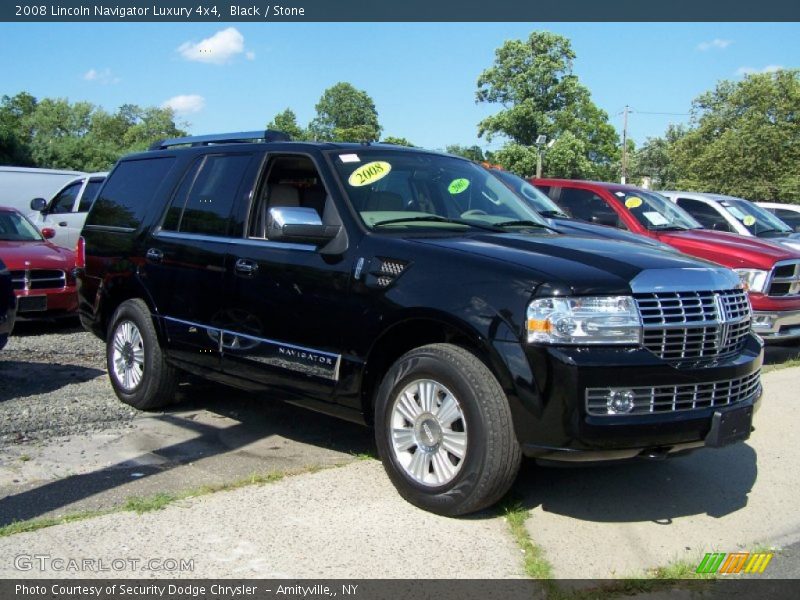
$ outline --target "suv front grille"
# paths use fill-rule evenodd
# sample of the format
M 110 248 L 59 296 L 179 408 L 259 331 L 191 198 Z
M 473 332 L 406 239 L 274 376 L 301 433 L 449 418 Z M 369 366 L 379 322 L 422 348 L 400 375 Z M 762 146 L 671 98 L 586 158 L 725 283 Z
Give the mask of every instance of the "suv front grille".
M 770 296 L 776 296 L 780 297 L 787 296 L 796 296 L 800 295 L 800 262 L 785 262 L 783 263 L 777 263 L 772 270 L 767 293 Z
M 754 397 L 760 390 L 760 371 L 741 378 L 704 383 L 668 386 L 627 388 L 634 393 L 633 407 L 630 412 L 620 414 L 609 411 L 608 399 L 614 391 L 629 391 L 618 388 L 587 388 L 586 393 L 586 406 L 588 414 L 599 416 L 616 416 L 667 413 L 731 405 L 739 403 Z
M 735 289 L 715 292 L 709 291 L 697 291 L 642 293 L 634 295 L 642 319 L 643 329 L 643 346 L 664 360 L 680 363 L 710 362 L 736 354 L 741 351 L 751 327 L 751 311 L 747 294 L 742 290 Z
M 15 290 L 31 290 L 61 288 L 66 287 L 66 275 L 64 271 L 58 270 L 28 269 L 30 270 L 19 270 L 11 271 L 12 281 L 12 285 Z

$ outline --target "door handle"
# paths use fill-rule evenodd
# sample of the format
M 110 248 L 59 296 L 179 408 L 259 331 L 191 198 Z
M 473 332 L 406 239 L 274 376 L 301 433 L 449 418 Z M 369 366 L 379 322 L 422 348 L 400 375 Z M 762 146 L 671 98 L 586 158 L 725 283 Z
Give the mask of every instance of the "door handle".
M 59 226 L 64 227 L 68 226 L 68 223 L 64 221 L 58 223 Z
M 258 264 L 251 260 L 240 258 L 235 262 L 235 271 L 240 274 L 245 275 L 251 275 L 255 274 L 258 270 Z
M 152 262 L 156 263 L 160 263 L 163 259 L 163 252 L 156 248 L 149 248 L 146 253 L 146 259 Z

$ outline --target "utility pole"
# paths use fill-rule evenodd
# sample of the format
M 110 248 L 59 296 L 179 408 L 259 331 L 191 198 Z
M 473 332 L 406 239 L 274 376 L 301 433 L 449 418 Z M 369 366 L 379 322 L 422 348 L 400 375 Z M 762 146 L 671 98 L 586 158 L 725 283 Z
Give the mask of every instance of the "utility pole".
M 621 183 L 625 185 L 627 177 L 627 130 L 629 106 L 625 105 L 623 113 L 622 157 L 621 166 Z

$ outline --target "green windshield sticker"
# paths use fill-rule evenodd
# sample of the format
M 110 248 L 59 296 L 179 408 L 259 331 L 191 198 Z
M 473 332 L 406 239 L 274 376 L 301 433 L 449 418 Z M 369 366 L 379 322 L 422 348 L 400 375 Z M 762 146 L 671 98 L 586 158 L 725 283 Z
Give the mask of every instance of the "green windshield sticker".
M 459 178 L 452 181 L 447 188 L 449 193 L 452 195 L 456 195 L 462 193 L 469 187 L 470 183 L 468 179 L 464 178 Z
M 375 161 L 366 164 L 355 170 L 348 178 L 348 182 L 351 186 L 358 187 L 369 185 L 385 177 L 391 170 L 391 165 L 383 161 Z
M 743 224 L 748 227 L 752 226 L 756 223 L 756 219 L 753 215 L 748 215 L 743 218 Z

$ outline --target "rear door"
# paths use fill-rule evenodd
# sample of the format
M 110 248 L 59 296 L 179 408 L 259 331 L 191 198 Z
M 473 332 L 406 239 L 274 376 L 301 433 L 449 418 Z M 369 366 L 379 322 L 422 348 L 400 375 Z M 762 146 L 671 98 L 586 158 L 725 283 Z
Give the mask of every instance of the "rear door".
M 42 213 L 42 218 L 35 223 L 41 228 L 49 227 L 55 231 L 55 237 L 50 240 L 57 245 L 65 248 L 74 249 L 77 241 L 78 233 L 85 220 L 85 214 L 81 217 L 76 213 L 81 195 L 87 183 L 87 178 L 83 178 L 64 187 L 53 198 L 46 209 Z
M 158 315 L 167 334 L 167 353 L 180 360 L 214 370 L 220 367 L 220 322 L 225 279 L 225 262 L 230 243 L 230 215 L 240 196 L 250 197 L 255 176 L 255 156 L 251 151 L 200 154 L 189 165 L 174 192 L 158 226 L 145 244 L 145 273 Z

